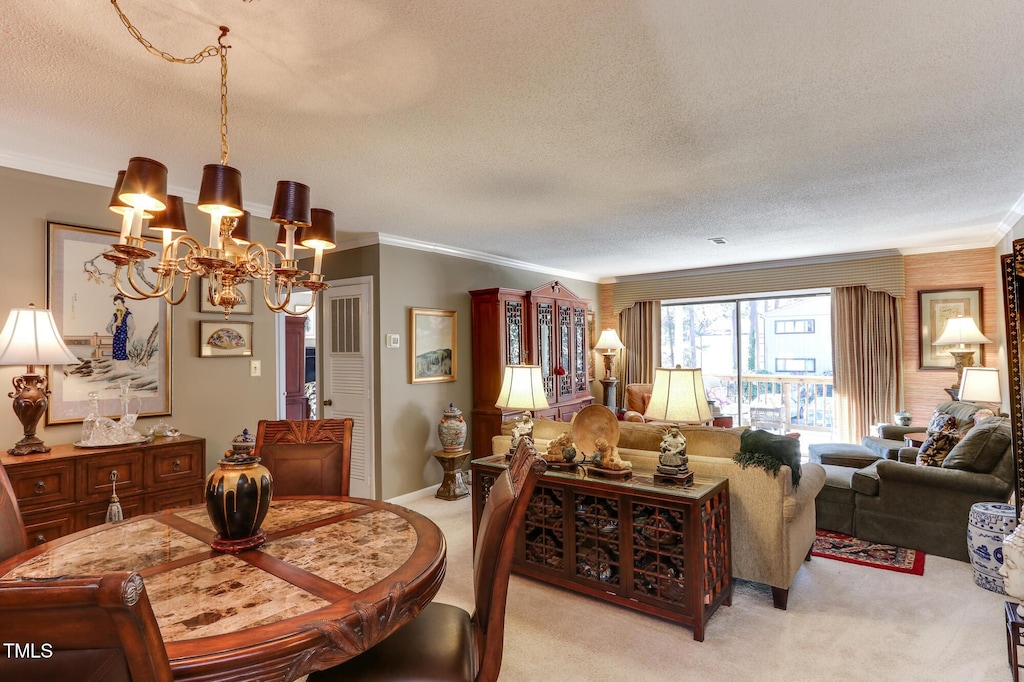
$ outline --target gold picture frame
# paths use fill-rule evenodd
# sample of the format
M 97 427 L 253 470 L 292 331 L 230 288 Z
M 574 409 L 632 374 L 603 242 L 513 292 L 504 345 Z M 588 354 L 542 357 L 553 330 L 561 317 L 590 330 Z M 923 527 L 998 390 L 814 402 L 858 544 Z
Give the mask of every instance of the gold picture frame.
M 934 346 L 933 341 L 941 334 L 948 319 L 959 316 L 972 317 L 979 329 L 983 329 L 982 318 L 982 287 L 919 291 L 919 323 L 920 327 L 919 342 L 919 368 L 923 370 L 938 369 L 950 369 L 955 367 L 955 360 L 949 353 L 950 346 Z M 980 344 L 968 344 L 966 349 L 974 351 L 977 364 L 981 364 Z
M 102 257 L 118 239 L 118 232 L 48 221 L 47 302 L 66 344 L 82 361 L 79 365 L 47 368 L 50 395 L 46 418 L 46 424 L 80 423 L 90 412 L 89 392 L 99 393 L 101 415 L 115 416 L 121 413 L 118 380 L 130 378 L 132 395 L 140 399 L 140 417 L 171 415 L 171 308 L 163 298 L 133 300 L 120 294 L 114 284 L 114 265 Z M 146 270 L 136 274 L 144 282 L 153 274 Z
M 410 308 L 410 383 L 455 382 L 457 377 L 457 312 L 453 311 L 419 308 Z

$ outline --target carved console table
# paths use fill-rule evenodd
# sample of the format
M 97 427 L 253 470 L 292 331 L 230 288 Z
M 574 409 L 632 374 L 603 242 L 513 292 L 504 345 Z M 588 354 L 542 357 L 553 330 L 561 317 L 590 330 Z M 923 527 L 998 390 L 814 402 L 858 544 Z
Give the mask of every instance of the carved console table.
M 703 641 L 705 624 L 720 604 L 730 605 L 732 593 L 728 479 L 697 476 L 689 488 L 654 483 L 650 474 L 635 473 L 631 479 L 623 481 L 587 478 L 582 474 L 549 470 L 537 484 L 516 549 L 514 569 L 517 573 L 690 626 L 697 641 Z M 474 535 L 491 486 L 505 465 L 505 457 L 498 455 L 472 461 Z

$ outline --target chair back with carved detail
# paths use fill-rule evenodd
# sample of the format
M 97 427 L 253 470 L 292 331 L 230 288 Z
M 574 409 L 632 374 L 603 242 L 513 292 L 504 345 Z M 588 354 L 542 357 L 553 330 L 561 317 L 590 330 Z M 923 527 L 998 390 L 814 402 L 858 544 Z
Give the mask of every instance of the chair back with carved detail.
M 0 680 L 102 680 L 106 682 L 172 682 L 173 676 L 162 638 L 141 577 L 135 572 L 117 572 L 101 576 L 0 580 L 0 642 L 5 643 L 6 650 L 0 657 Z
M 0 562 L 25 550 L 28 546 L 26 533 L 17 498 L 5 469 L 0 464 Z
M 476 680 L 493 680 L 497 678 L 501 663 L 508 588 L 517 536 L 525 521 L 526 511 L 537 480 L 546 468 L 546 463 L 537 454 L 531 439 L 522 438 L 506 470 L 495 480 L 483 509 L 477 533 L 474 555 L 475 612 L 471 620 L 478 631 L 477 637 L 480 654 L 480 668 Z
M 305 495 L 349 496 L 353 419 L 347 418 L 316 420 L 261 420 L 258 424 L 255 448 L 255 453 L 272 473 L 274 496 Z

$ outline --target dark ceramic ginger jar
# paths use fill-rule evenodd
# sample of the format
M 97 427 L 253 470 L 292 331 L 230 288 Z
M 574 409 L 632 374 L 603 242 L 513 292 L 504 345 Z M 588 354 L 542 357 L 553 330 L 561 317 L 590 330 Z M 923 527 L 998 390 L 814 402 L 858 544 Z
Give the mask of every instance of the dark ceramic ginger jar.
M 272 496 L 273 481 L 269 470 L 260 463 L 260 458 L 250 455 L 251 449 L 236 448 L 219 461 L 218 468 L 211 472 L 206 481 L 205 497 L 208 514 L 218 534 L 210 544 L 214 549 L 233 553 L 261 546 L 267 537 L 260 527 L 269 509 Z

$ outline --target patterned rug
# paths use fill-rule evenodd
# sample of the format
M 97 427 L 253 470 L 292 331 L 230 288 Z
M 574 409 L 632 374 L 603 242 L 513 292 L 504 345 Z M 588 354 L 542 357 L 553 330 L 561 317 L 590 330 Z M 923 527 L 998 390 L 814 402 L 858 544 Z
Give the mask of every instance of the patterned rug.
M 866 541 L 835 532 L 818 529 L 811 555 L 862 565 L 916 575 L 924 575 L 925 553 L 915 550 Z

